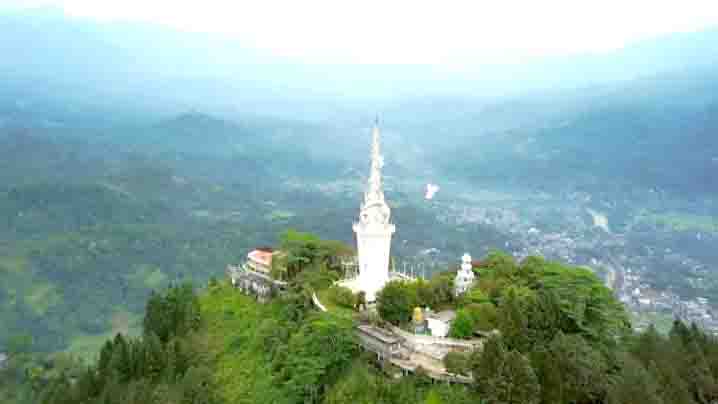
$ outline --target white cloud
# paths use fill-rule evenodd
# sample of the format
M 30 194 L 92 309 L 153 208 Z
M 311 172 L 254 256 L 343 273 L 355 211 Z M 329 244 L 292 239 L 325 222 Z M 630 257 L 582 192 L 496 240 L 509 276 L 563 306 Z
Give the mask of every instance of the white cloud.
M 493 1 L 388 1 L 373 0 L 355 1 L 323 0 L 292 2 L 273 0 L 205 0 L 201 1 L 137 0 L 4 0 L 7 4 L 16 6 L 59 5 L 69 14 L 106 20 L 128 19 L 156 22 L 192 31 L 219 32 L 239 37 L 246 43 L 282 54 L 319 62 L 420 63 L 447 65 L 493 61 L 519 61 L 530 57 L 579 52 L 596 52 L 620 47 L 631 41 L 670 32 L 694 30 L 718 24 L 718 0 L 663 1 L 659 0 L 550 1 L 536 2 L 515 0 Z

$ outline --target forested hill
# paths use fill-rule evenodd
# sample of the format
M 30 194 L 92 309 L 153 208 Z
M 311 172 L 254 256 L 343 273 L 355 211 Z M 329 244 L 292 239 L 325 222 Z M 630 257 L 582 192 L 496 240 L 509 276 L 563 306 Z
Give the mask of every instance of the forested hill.
M 474 375 L 471 385 L 436 385 L 420 372 L 397 380 L 386 375 L 390 366 L 358 351 L 353 331 L 356 321 L 367 321 L 367 315 L 337 308 L 323 313 L 313 307 L 309 293 L 327 288 L 337 276 L 329 263 L 333 244 L 298 233 L 290 233 L 282 240 L 306 259 L 290 281 L 290 292 L 261 305 L 223 281 L 212 280 L 199 292 L 189 285 L 175 286 L 151 296 L 145 309 L 142 337 L 116 336 L 104 344 L 90 368 L 67 367 L 50 378 L 36 380 L 41 403 L 300 403 L 507 403 L 515 404 L 588 403 L 633 404 L 637 397 L 648 404 L 679 404 L 708 403 L 718 399 L 718 340 L 677 320 L 668 336 L 659 335 L 653 328 L 635 335 L 625 324 L 625 312 L 599 280 L 588 271 L 532 257 L 519 264 L 504 254 L 492 254 L 476 272 L 480 279 L 467 297 L 451 302 L 466 313 L 495 313 L 489 318 L 455 320 L 464 326 L 495 327 L 500 334 L 489 338 L 475 354 L 452 359 L 452 371 Z M 378 304 L 380 315 L 391 304 L 394 322 L 408 321 L 412 299 L 436 298 L 447 277 L 441 273 L 427 282 L 400 286 L 410 293 L 397 299 L 404 292 L 380 293 Z

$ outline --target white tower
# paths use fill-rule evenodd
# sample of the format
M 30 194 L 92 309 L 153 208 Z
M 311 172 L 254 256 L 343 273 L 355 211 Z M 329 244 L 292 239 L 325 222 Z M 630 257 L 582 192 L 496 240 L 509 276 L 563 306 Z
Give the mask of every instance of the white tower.
M 458 296 L 468 291 L 472 285 L 475 279 L 475 276 L 472 270 L 472 260 L 471 256 L 466 252 L 462 257 L 462 261 L 461 268 L 458 272 L 455 278 L 454 284 L 455 290 L 455 295 Z
M 395 225 L 390 223 L 390 209 L 384 198 L 381 170 L 383 166 L 383 158 L 380 151 L 378 119 L 372 132 L 371 168 L 368 185 L 360 211 L 360 220 L 353 225 L 353 229 L 356 234 L 359 266 L 358 286 L 360 291 L 364 291 L 368 302 L 375 301 L 377 292 L 382 289 L 389 279 L 389 267 L 391 240 L 392 235 L 395 231 Z

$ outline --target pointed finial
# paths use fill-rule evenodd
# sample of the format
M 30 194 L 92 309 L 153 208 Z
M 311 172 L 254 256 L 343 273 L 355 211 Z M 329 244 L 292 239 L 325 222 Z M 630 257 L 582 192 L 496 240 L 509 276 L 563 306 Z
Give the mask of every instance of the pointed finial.
M 379 117 L 378 113 L 375 117 L 375 126 L 378 127 L 379 125 Z

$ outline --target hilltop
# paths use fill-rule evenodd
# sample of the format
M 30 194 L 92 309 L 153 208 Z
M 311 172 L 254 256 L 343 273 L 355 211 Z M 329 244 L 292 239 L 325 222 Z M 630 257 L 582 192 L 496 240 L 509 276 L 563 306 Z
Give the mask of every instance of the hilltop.
M 326 289 L 339 275 L 328 265 L 333 254 L 322 246 L 338 245 L 297 233 L 283 237 L 298 251 L 305 251 L 303 265 L 292 275 L 288 291 L 262 305 L 224 281 L 213 280 L 198 293 L 185 284 L 151 296 L 144 315 L 142 338 L 130 338 L 118 335 L 104 344 L 96 364 L 86 371 L 73 371 L 51 378 L 43 394 L 43 403 L 101 402 L 106 403 L 182 402 L 195 403 L 394 403 L 425 402 L 468 403 L 483 399 L 491 403 L 632 403 L 637 396 L 650 403 L 703 403 L 718 398 L 718 340 L 676 320 L 668 337 L 659 335 L 653 328 L 635 335 L 629 328 L 625 311 L 605 286 L 589 271 L 531 257 L 518 264 L 500 252 L 487 257 L 476 271 L 478 279 L 465 298 L 457 299 L 439 293 L 451 272 L 439 274 L 427 282 L 387 284 L 377 303 L 380 319 L 371 319 L 371 313 L 339 308 L 346 302 L 338 294 L 330 295 L 331 309 L 324 313 L 312 304 L 310 294 Z M 420 372 L 395 380 L 392 366 L 358 350 L 355 324 L 363 322 L 406 324 L 411 320 L 411 308 L 427 299 L 460 309 L 451 333 L 461 339 L 461 329 L 497 329 L 497 334 L 486 338 L 482 348 L 470 355 L 451 355 L 445 361 L 450 370 L 474 376 L 471 385 L 436 385 Z

